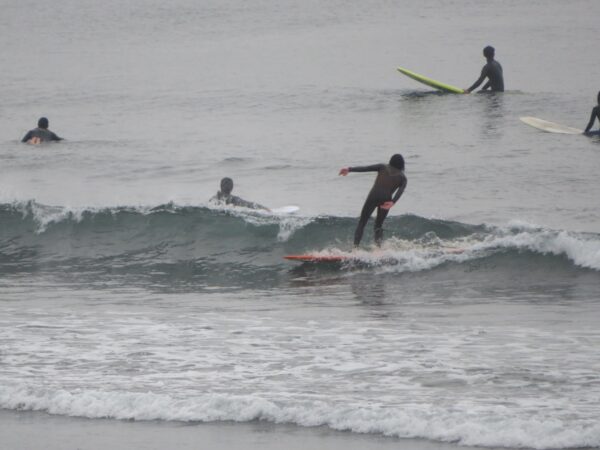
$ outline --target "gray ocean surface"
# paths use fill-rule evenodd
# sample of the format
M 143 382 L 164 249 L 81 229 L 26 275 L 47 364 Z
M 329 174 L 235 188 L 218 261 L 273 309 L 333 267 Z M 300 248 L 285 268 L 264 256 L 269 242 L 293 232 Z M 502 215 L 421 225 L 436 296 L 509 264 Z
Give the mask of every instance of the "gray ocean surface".
M 600 88 L 596 50 L 598 0 L 470 1 L 346 1 L 136 0 L 76 1 L 0 0 L 0 63 L 3 87 L 0 108 L 0 408 L 80 417 L 195 422 L 256 420 L 475 446 L 538 449 L 600 447 L 600 138 L 544 133 L 521 123 L 519 116 L 534 116 L 584 129 Z M 405 156 L 408 187 L 386 222 L 384 248 L 372 249 L 372 222 L 354 261 L 342 264 L 303 264 L 283 260 L 284 254 L 349 252 L 358 215 L 375 174 L 336 175 L 342 166 L 381 163 L 397 152 Z M 506 93 L 461 95 L 440 94 L 396 72 L 397 65 L 466 89 L 476 80 L 485 61 L 480 51 L 491 43 L 504 70 Z M 272 207 L 299 205 L 298 213 L 285 215 L 217 207 L 208 202 L 225 175 L 234 178 L 236 195 Z M 29 147 L 19 141 L 42 115 L 64 142 Z

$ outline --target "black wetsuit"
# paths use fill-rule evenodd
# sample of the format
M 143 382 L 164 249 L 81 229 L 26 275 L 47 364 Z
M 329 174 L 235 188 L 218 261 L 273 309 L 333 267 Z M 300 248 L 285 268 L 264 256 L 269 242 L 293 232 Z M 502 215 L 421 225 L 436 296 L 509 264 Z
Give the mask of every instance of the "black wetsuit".
M 380 245 L 383 238 L 383 230 L 382 226 L 389 210 L 378 207 L 388 201 L 393 201 L 395 204 L 404 191 L 407 184 L 407 179 L 404 172 L 388 164 L 376 164 L 371 166 L 352 167 L 348 168 L 350 172 L 365 172 L 374 171 L 378 172 L 375 182 L 364 204 L 354 237 L 354 245 L 358 246 L 362 238 L 364 229 L 373 212 L 377 207 L 377 215 L 375 223 L 375 242 Z
M 209 200 L 216 203 L 236 206 L 254 209 L 262 209 L 267 210 L 269 209 L 257 203 L 251 202 L 244 200 L 239 197 L 229 194 L 225 194 L 220 191 L 218 191 L 216 195 Z
M 487 90 L 491 88 L 491 92 L 504 92 L 504 88 L 503 73 L 502 67 L 499 62 L 491 59 L 482 69 L 481 75 L 479 78 L 468 90 L 470 92 L 477 88 L 487 77 L 489 81 L 483 86 L 481 90 Z
M 592 127 L 596 118 L 598 118 L 598 119 L 600 123 L 600 105 L 595 107 L 594 107 L 591 114 L 590 120 L 584 132 L 585 133 L 590 133 Z
M 41 128 L 36 128 L 27 132 L 27 133 L 23 138 L 21 142 L 25 143 L 29 141 L 34 138 L 38 138 L 41 142 L 54 141 L 59 141 L 63 139 L 59 137 L 54 133 L 47 129 Z

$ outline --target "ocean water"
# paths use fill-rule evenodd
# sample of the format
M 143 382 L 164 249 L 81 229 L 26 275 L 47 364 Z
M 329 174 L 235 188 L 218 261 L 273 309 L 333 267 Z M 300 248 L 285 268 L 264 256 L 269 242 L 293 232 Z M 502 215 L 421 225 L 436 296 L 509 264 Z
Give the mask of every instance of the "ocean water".
M 129 0 L 96 2 L 2 0 L 0 30 L 3 99 L 0 109 L 0 408 L 79 417 L 197 422 L 256 420 L 487 447 L 550 449 L 600 447 L 600 139 L 542 133 L 521 123 L 518 116 L 531 115 L 584 129 L 600 88 L 594 54 L 600 3 L 592 0 L 496 1 L 256 1 Z M 340 167 L 385 162 L 397 151 L 405 155 L 408 187 L 386 222 L 383 249 L 373 249 L 371 223 L 355 259 L 345 264 L 301 264 L 283 260 L 285 254 L 312 252 L 335 254 L 349 251 L 358 215 L 374 174 L 337 175 Z M 443 95 L 404 77 L 394 69 L 399 65 L 464 88 L 474 83 L 484 62 L 481 49 L 491 43 L 505 72 L 506 93 L 491 95 Z M 298 204 L 300 212 L 283 215 L 210 205 L 223 175 L 235 179 L 234 194 L 273 207 Z M 18 142 L 43 114 L 50 119 L 50 128 L 67 141 L 29 147 Z

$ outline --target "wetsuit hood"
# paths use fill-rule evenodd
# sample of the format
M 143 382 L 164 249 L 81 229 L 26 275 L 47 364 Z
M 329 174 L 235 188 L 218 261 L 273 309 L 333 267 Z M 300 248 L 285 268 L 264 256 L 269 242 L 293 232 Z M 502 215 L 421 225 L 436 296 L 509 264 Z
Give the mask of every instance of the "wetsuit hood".
M 391 158 L 389 162 L 390 165 L 398 169 L 403 171 L 405 167 L 404 157 L 400 154 L 394 154 Z
M 230 177 L 226 177 L 222 179 L 220 184 L 221 188 L 221 192 L 226 195 L 230 194 L 233 188 L 233 181 Z
M 41 117 L 38 121 L 38 127 L 43 129 L 47 129 L 49 125 L 49 122 L 47 118 L 43 117 Z
M 491 46 L 486 46 L 483 50 L 483 54 L 485 57 L 489 59 L 493 59 L 495 55 L 495 49 Z

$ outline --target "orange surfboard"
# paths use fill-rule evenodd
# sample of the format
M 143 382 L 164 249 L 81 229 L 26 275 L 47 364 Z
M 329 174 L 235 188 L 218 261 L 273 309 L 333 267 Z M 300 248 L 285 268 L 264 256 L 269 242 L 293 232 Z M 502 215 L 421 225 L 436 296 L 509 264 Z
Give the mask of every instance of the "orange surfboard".
M 322 262 L 327 262 L 331 263 L 353 261 L 360 261 L 361 259 L 358 255 L 354 256 L 349 254 L 343 255 L 333 255 L 311 254 L 285 255 L 283 259 L 302 262 L 313 262 L 317 263 Z M 445 254 L 462 254 L 466 250 L 462 248 L 457 248 L 450 247 L 442 249 Z M 382 256 L 381 261 L 391 261 L 395 259 L 391 257 Z

